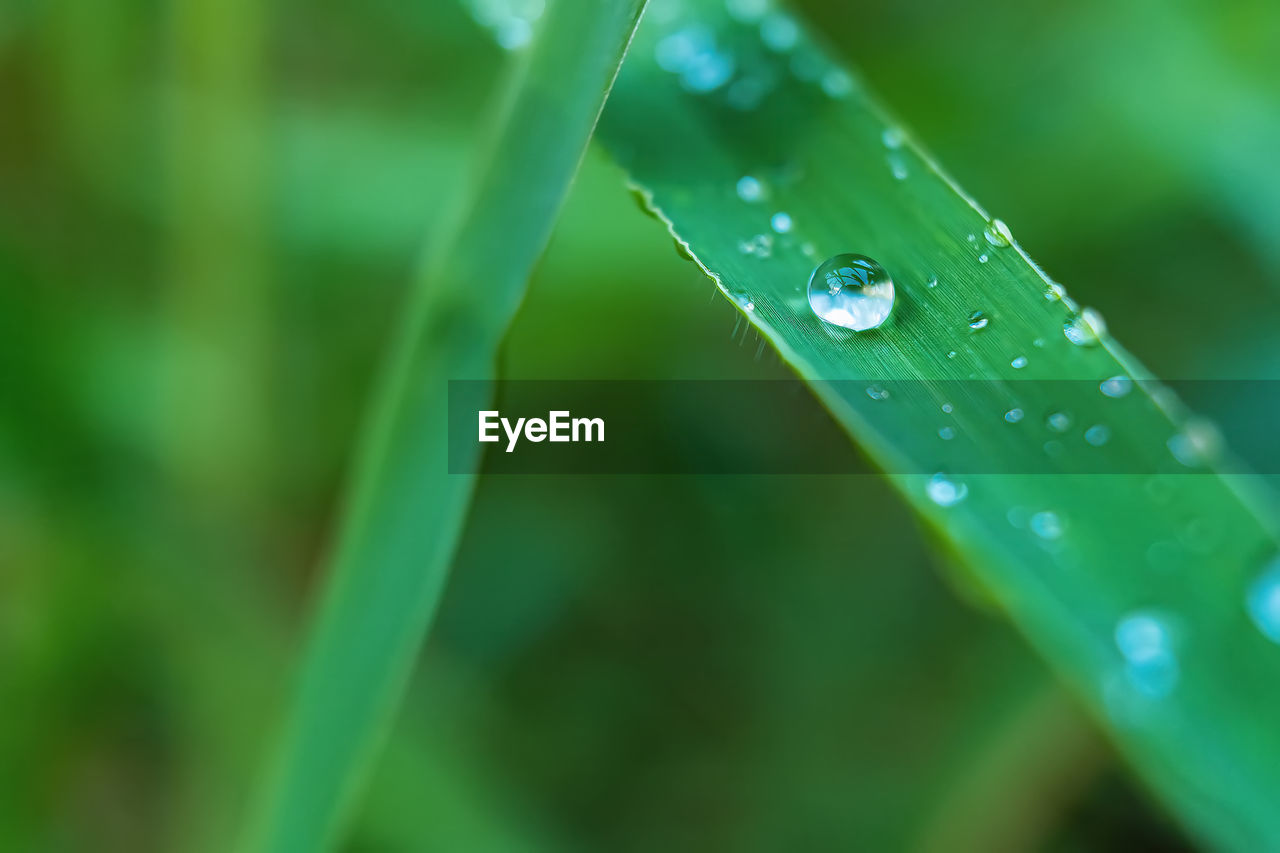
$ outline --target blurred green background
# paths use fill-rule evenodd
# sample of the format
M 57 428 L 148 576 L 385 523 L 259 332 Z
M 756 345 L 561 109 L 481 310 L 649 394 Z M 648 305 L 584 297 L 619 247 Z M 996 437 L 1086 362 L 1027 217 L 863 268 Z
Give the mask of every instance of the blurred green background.
M 0 850 L 224 850 L 235 836 L 287 687 L 369 385 L 411 275 L 463 181 L 511 54 L 499 48 L 464 3 L 196 0 L 99 2 L 11 0 L 0 7 L 0 836 Z M 349 850 L 654 849 L 1125 849 L 1187 845 L 1043 667 L 954 574 L 886 485 L 873 477 L 483 478 L 439 617 L 409 697 L 347 845 Z M 1011 225 L 1025 247 L 1157 374 L 1170 378 L 1276 378 L 1280 370 L 1280 6 L 1272 2 L 819 2 L 795 4 L 976 198 Z M 750 378 L 788 375 L 774 356 L 734 331 L 736 312 L 630 201 L 617 169 L 593 148 L 500 359 L 506 378 Z M 1227 426 L 1250 418 L 1249 399 L 1223 400 L 1209 413 Z

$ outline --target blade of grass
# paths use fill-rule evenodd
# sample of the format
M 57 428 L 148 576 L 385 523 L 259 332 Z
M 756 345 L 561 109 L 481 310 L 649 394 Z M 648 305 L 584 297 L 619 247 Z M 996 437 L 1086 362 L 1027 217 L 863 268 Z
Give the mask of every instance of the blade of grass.
M 447 468 L 447 382 L 454 378 L 483 379 L 494 377 L 496 350 L 523 295 L 526 278 L 543 249 L 643 7 L 643 0 L 606 0 L 593 4 L 553 3 L 535 41 L 515 75 L 500 124 L 480 162 L 481 172 L 449 235 L 438 244 L 416 284 L 384 380 L 374 400 L 371 423 L 356 463 L 353 487 L 329 565 L 321 605 L 308 638 L 299 681 L 267 788 L 245 846 L 256 851 L 322 850 L 332 844 L 398 704 L 445 579 L 472 490 L 478 452 L 468 462 L 472 474 L 449 474 Z
M 1277 549 L 1273 527 L 1246 479 L 1212 451 L 1212 432 L 1188 416 L 1168 389 L 1137 382 L 1110 397 L 1098 385 L 1109 376 L 1149 379 L 1141 365 L 1104 334 L 1095 340 L 1073 302 L 884 114 L 861 84 L 779 9 L 762 18 L 746 6 L 695 0 L 654 19 L 640 34 L 602 121 L 599 137 L 628 172 L 647 207 L 823 401 L 852 436 L 888 472 L 942 472 L 976 456 L 1056 474 L 980 474 L 936 482 L 926 473 L 893 476 L 904 498 L 933 525 L 1040 652 L 1086 700 L 1145 779 L 1196 834 L 1218 847 L 1259 850 L 1280 836 L 1280 650 L 1249 622 L 1245 592 Z M 859 334 L 824 324 L 808 309 L 805 288 L 816 263 L 839 252 L 868 253 L 893 273 L 899 294 L 893 317 L 878 330 Z M 1157 655 L 1145 658 L 1116 636 L 1122 623 L 1156 631 Z M 764 192 L 739 196 L 734 187 L 747 174 L 760 180 Z M 893 396 L 863 393 L 869 382 L 896 382 Z M 1045 421 L 1055 411 L 1068 414 L 1063 432 Z M 790 228 L 772 228 L 775 212 L 787 212 Z M 874 536 L 874 519 L 840 519 L 841 523 L 864 524 Z M 1098 468 L 1149 474 L 1089 475 Z

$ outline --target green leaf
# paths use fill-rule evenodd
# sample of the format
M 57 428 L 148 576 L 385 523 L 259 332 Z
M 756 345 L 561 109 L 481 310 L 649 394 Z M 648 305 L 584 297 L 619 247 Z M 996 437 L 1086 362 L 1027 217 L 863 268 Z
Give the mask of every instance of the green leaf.
M 747 6 L 706 1 L 672 8 L 643 27 L 600 126 L 600 138 L 629 173 L 647 207 L 814 391 L 911 503 L 938 531 L 1034 645 L 1097 714 L 1143 777 L 1193 832 L 1216 846 L 1255 850 L 1280 837 L 1280 650 L 1249 620 L 1247 592 L 1277 550 L 1273 527 L 1249 477 L 1235 473 L 1209 425 L 1190 417 L 1176 399 L 1100 329 L 1100 318 L 1081 311 L 875 102 L 864 86 L 781 10 L 756 18 Z M 894 313 L 881 328 L 859 333 L 820 322 L 807 305 L 806 287 L 817 262 L 844 251 L 869 255 L 891 272 L 898 288 Z M 735 189 L 744 175 L 762 183 L 761 199 L 748 202 Z M 875 518 L 846 518 L 831 507 L 833 523 L 863 526 L 876 536 Z M 787 212 L 793 226 L 782 234 L 770 225 L 774 213 Z M 860 38 L 853 24 L 841 37 Z
M 488 149 L 479 156 L 481 171 L 449 234 L 437 243 L 413 291 L 355 468 L 353 486 L 327 573 L 321 606 L 307 641 L 301 675 L 260 812 L 245 846 L 253 850 L 318 850 L 332 845 L 395 711 L 441 591 L 473 487 L 478 452 L 462 466 L 472 473 L 450 473 L 447 468 L 447 380 L 493 378 L 495 353 L 522 298 L 528 274 L 543 250 L 642 8 L 644 0 L 606 0 L 588 5 L 552 3 L 538 37 L 517 69 L 501 121 Z

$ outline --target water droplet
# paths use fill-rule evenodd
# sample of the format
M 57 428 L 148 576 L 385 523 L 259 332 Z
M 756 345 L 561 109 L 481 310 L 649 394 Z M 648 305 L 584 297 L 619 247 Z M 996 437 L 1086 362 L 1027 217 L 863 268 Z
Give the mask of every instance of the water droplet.
M 935 288 L 938 284 L 938 280 L 936 276 L 932 276 L 926 283 L 926 287 L 930 289 Z
M 1063 525 L 1057 514 L 1051 511 L 1041 511 L 1033 514 L 1029 520 L 1029 526 L 1033 533 L 1042 539 L 1049 541 L 1058 540 L 1063 534 Z
M 870 385 L 865 390 L 869 398 L 873 400 L 881 400 L 888 399 L 890 395 L 888 390 L 876 385 Z
M 972 330 L 977 331 L 986 328 L 989 323 L 989 318 L 981 311 L 975 311 L 968 317 L 968 325 Z
M 1069 414 L 1065 412 L 1053 412 L 1046 417 L 1046 424 L 1053 432 L 1064 433 L 1071 427 L 1072 420 Z
M 1039 348 L 1044 348 L 1045 343 L 1044 339 L 1037 337 L 1032 342 L 1034 347 Z
M 979 263 L 985 264 L 989 261 L 989 257 L 986 253 L 982 253 L 978 258 Z
M 900 148 L 903 143 L 904 137 L 902 131 L 894 127 L 886 127 L 881 136 L 885 148 L 894 149 Z
M 962 501 L 967 495 L 968 489 L 966 484 L 949 479 L 945 474 L 940 472 L 931 477 L 926 486 L 927 496 L 936 504 L 943 507 L 950 507 Z
M 744 254 L 758 257 L 762 259 L 770 257 L 772 253 L 773 241 L 773 236 L 766 234 L 757 234 L 749 240 L 739 242 L 739 251 Z
M 786 52 L 793 48 L 798 41 L 799 29 L 796 21 L 786 14 L 779 12 L 774 12 L 765 17 L 760 26 L 760 34 L 762 42 L 771 50 L 777 52 Z
M 1097 424 L 1088 428 L 1084 434 L 1085 441 L 1089 444 L 1096 447 L 1100 447 L 1106 444 L 1110 440 L 1111 430 L 1105 425 Z
M 765 188 L 761 181 L 750 175 L 741 177 L 736 185 L 736 192 L 740 199 L 746 202 L 754 202 L 763 198 L 765 194 Z
M 802 253 L 809 257 L 816 256 L 817 252 L 816 246 L 812 242 L 807 242 L 801 245 L 801 249 Z M 800 289 L 798 285 L 796 289 Z
M 1016 407 L 1011 409 L 1004 414 L 1004 419 L 1009 423 L 1019 423 L 1024 417 L 1024 413 L 1022 409 Z
M 1121 375 L 1117 375 L 1104 380 L 1100 385 L 1100 389 L 1101 393 L 1108 397 L 1115 398 L 1119 398 L 1128 394 L 1132 389 L 1133 382 L 1129 377 Z
M 787 212 L 779 211 L 774 214 L 771 218 L 771 226 L 777 233 L 782 234 L 791 231 L 793 224 L 791 216 Z
M 895 150 L 890 152 L 886 159 L 890 167 L 891 173 L 894 178 L 898 180 L 905 180 L 909 175 L 909 171 L 905 159 L 901 153 Z
M 754 302 L 749 300 L 743 306 L 746 311 L 754 311 L 755 307 Z
M 1166 621 L 1154 613 L 1138 611 L 1124 616 L 1117 624 L 1114 634 L 1115 643 L 1125 662 L 1125 675 L 1130 685 L 1147 698 L 1157 699 L 1169 695 L 1178 682 L 1180 674 L 1178 662 L 1173 650 L 1172 632 Z
M 952 440 L 955 436 L 955 429 L 950 426 L 943 426 L 938 431 L 939 437 L 944 440 Z
M 502 21 L 498 26 L 495 33 L 496 39 L 499 45 L 506 50 L 514 50 L 524 46 L 531 41 L 533 33 L 532 24 L 528 19 L 513 16 Z
M 1106 324 L 1100 314 L 1090 308 L 1086 308 L 1081 312 L 1072 316 L 1064 325 L 1064 335 L 1072 344 L 1089 347 L 1099 345 L 1101 337 L 1106 333 Z
M 1202 419 L 1191 419 L 1184 426 L 1183 431 L 1169 438 L 1166 445 L 1176 460 L 1187 467 L 1196 467 L 1208 464 L 1221 448 L 1222 439 L 1214 425 Z
M 842 69 L 834 68 L 829 70 L 822 76 L 821 87 L 828 96 L 837 99 L 846 97 L 853 91 L 853 81 L 849 74 Z
M 880 264 L 863 255 L 844 253 L 833 256 L 814 269 L 808 285 L 808 298 L 811 309 L 823 321 L 858 331 L 869 330 L 882 324 L 889 316 L 894 304 L 895 290 L 892 279 Z
M 984 232 L 984 236 L 988 243 L 999 248 L 1008 247 L 1012 242 L 1012 236 L 1007 224 L 996 218 Z
M 768 11 L 769 0 L 726 0 L 725 6 L 729 15 L 736 20 L 743 23 L 751 23 L 760 19 Z
M 942 412 L 949 414 L 953 412 L 953 405 L 948 402 L 942 404 L 941 409 Z
M 957 352 L 953 350 L 954 351 L 949 351 L 946 357 L 949 359 L 953 359 L 957 357 Z
M 966 238 L 968 242 L 972 243 L 976 242 L 977 238 L 974 233 L 969 233 Z
M 1065 294 L 1065 290 L 1061 285 L 1054 283 L 1050 283 L 1043 292 L 1044 298 L 1048 301 L 1058 301 L 1062 299 Z
M 1250 585 L 1246 593 L 1246 609 L 1254 624 L 1262 634 L 1274 643 L 1280 644 L 1280 557 L 1275 557 L 1270 560 L 1261 573 Z
M 1021 369 L 1026 367 L 1028 363 L 1026 356 L 1017 356 L 1010 363 L 1014 369 Z

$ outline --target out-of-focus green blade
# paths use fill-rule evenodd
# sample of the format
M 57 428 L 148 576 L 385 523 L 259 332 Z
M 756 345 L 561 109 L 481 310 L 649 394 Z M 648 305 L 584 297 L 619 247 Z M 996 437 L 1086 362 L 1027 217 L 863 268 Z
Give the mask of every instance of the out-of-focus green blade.
M 319 850 L 331 845 L 395 710 L 439 595 L 472 491 L 474 474 L 449 474 L 447 451 L 447 381 L 493 378 L 496 349 L 522 297 L 529 272 L 542 251 L 644 4 L 642 0 L 607 0 L 584 4 L 565 1 L 551 4 L 539 34 L 515 75 L 501 122 L 480 162 L 479 178 L 445 239 L 432 241 L 433 252 L 413 292 L 354 472 L 354 483 L 325 580 L 321 606 L 307 641 L 300 679 L 264 799 L 245 846 L 264 851 Z M 467 464 L 474 473 L 478 453 Z
M 1259 850 L 1280 838 L 1280 649 L 1251 621 L 1246 602 L 1276 551 L 1275 538 L 1244 477 L 1227 475 L 1208 428 L 1189 419 L 1173 396 L 1154 384 L 1099 385 L 1111 376 L 1148 380 L 1140 365 L 1104 334 L 1097 341 L 1077 308 L 874 102 L 860 82 L 832 60 L 795 20 L 766 4 L 704 1 L 659 6 L 643 28 L 601 123 L 600 138 L 629 173 L 646 205 L 815 391 L 872 458 L 893 474 L 904 497 L 936 527 L 1038 649 L 1083 694 L 1146 780 L 1199 836 L 1221 847 Z M 890 270 L 898 287 L 895 312 L 881 328 L 859 333 L 821 323 L 808 307 L 805 288 L 816 263 L 841 251 L 870 255 Z M 974 458 L 1001 460 L 1027 473 L 932 477 Z M 838 507 L 814 507 L 841 523 L 878 535 L 875 518 L 842 516 Z M 764 190 L 756 201 L 735 191 L 742 176 L 757 178 Z M 851 22 L 841 39 L 874 38 Z M 772 226 L 777 212 L 787 213 L 791 229 Z

